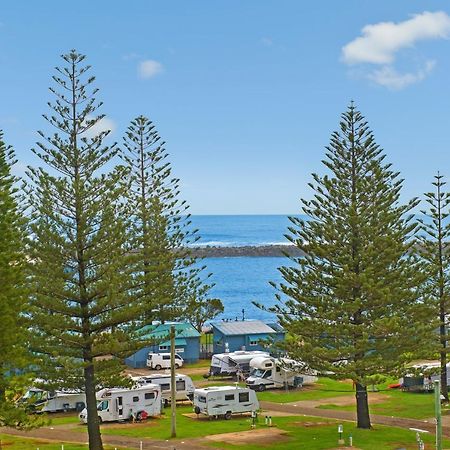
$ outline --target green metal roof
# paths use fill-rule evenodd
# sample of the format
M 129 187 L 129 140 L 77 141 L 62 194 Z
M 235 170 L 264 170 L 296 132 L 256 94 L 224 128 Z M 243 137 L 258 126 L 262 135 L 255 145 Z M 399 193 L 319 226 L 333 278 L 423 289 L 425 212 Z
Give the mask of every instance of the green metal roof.
M 148 325 L 142 328 L 142 330 L 145 334 L 144 338 L 149 339 L 154 338 L 156 339 L 169 337 L 170 329 L 172 325 L 175 327 L 175 333 L 176 339 L 183 338 L 200 337 L 200 333 L 189 323 L 164 323 L 166 324 L 152 325 Z

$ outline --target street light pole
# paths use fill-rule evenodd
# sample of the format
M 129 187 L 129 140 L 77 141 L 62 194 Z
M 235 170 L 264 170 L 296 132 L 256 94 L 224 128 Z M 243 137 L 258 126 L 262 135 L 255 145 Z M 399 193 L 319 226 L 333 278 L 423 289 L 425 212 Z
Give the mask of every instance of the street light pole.
M 170 338 L 171 360 L 171 419 L 171 437 L 174 438 L 176 437 L 176 393 L 175 370 L 175 326 L 171 324 L 170 331 Z

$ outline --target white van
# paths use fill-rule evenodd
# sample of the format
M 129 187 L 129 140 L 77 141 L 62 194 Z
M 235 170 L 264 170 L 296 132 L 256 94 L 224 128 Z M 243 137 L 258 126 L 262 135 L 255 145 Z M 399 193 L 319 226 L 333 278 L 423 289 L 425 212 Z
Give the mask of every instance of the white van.
M 128 420 L 139 421 L 144 420 L 150 416 L 157 416 L 161 414 L 162 409 L 161 390 L 159 385 L 153 384 L 149 384 L 132 389 L 120 388 L 106 388 L 99 391 L 96 396 L 98 402 L 97 407 L 97 411 L 100 422 L 106 422 Z M 83 423 L 87 423 L 87 411 L 85 407 L 78 417 Z
M 171 401 L 171 376 L 167 373 L 160 373 L 156 374 L 152 374 L 147 376 L 133 377 L 131 378 L 138 386 L 144 386 L 150 383 L 154 384 L 158 384 L 161 388 L 162 399 L 166 405 Z M 187 400 L 192 401 L 195 388 L 194 384 L 189 376 L 181 374 L 175 374 L 176 400 L 181 401 Z
M 33 387 L 28 389 L 24 395 L 19 400 L 20 403 L 27 403 L 27 405 L 32 412 L 40 413 L 44 412 L 75 411 L 80 411 L 84 408 L 86 403 L 85 394 L 80 391 L 65 391 L 61 390 L 53 391 L 45 391 L 45 390 Z
M 149 353 L 147 359 L 147 366 L 151 369 L 159 370 L 164 369 L 169 369 L 171 366 L 171 353 Z M 175 353 L 175 368 L 177 369 L 183 366 L 184 361 L 179 354 Z
M 317 377 L 313 371 L 307 369 L 305 365 L 296 361 L 286 358 L 277 359 L 272 357 L 259 356 L 250 361 L 250 375 L 245 382 L 249 388 L 260 391 L 263 391 L 267 389 L 287 387 L 300 387 L 304 384 L 309 384 L 317 382 Z
M 214 387 L 210 387 L 194 390 L 194 412 L 197 414 L 203 414 L 214 417 L 223 416 L 226 420 L 230 419 L 233 413 L 256 412 L 259 408 L 259 403 L 255 392 L 248 388 L 243 388 L 232 386 L 218 386 Z

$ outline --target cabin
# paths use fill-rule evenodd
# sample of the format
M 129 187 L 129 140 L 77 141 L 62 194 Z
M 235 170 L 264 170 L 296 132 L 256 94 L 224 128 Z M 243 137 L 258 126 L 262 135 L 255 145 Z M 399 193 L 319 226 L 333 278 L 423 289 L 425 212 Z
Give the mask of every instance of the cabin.
M 146 367 L 148 353 L 162 353 L 170 352 L 170 342 L 169 338 L 170 328 L 173 324 L 175 328 L 175 352 L 179 354 L 186 363 L 194 363 L 198 361 L 200 356 L 200 333 L 189 323 L 183 323 L 177 322 L 175 323 L 167 323 L 155 325 L 149 325 L 143 328 L 143 339 L 154 340 L 155 344 L 141 349 L 136 353 L 125 359 L 125 364 L 130 367 L 135 368 L 142 368 Z
M 254 350 L 267 351 L 270 346 L 266 344 L 269 341 L 277 342 L 285 339 L 285 330 L 279 324 L 273 323 L 265 323 L 259 320 L 255 320 L 227 321 L 225 321 L 211 323 L 213 335 L 213 350 L 214 354 L 218 353 L 233 352 L 241 350 L 246 350 L 250 351 Z

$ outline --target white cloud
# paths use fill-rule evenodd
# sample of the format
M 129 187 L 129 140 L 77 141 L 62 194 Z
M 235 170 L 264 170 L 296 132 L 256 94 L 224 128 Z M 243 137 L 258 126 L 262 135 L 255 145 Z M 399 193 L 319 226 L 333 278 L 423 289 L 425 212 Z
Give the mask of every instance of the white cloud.
M 387 22 L 383 22 L 372 25 L 366 25 L 362 30 L 362 36 L 355 39 L 343 47 L 342 51 L 343 61 L 348 64 L 364 63 L 383 64 L 389 64 L 394 61 L 396 52 L 406 47 L 411 47 L 417 42 L 423 40 L 448 38 L 450 34 L 450 18 L 446 13 L 442 12 L 425 12 L 416 15 L 410 19 L 399 23 Z
M 116 125 L 114 121 L 106 117 L 105 117 L 99 121 L 94 125 L 86 131 L 83 133 L 83 137 L 90 138 L 92 138 L 96 136 L 100 133 L 108 130 L 112 133 L 116 129 Z M 90 121 L 93 117 L 87 117 Z
M 146 79 L 153 77 L 159 74 L 163 71 L 163 65 L 157 61 L 153 60 L 147 60 L 140 62 L 140 63 L 138 67 L 138 73 L 141 78 Z
M 368 79 L 380 85 L 393 90 L 400 90 L 410 85 L 423 80 L 433 69 L 435 65 L 435 61 L 426 61 L 425 66 L 415 72 L 401 73 L 391 66 L 384 66 L 379 69 L 373 71 L 367 75 Z
M 362 30 L 362 35 L 345 45 L 342 49 L 342 61 L 348 65 L 367 64 L 380 65 L 380 69 L 372 70 L 367 74 L 367 78 L 376 83 L 392 89 L 400 89 L 424 79 L 432 70 L 435 65 L 435 61 L 428 61 L 416 71 L 400 73 L 395 69 L 394 64 L 398 53 L 405 48 L 410 48 L 420 41 L 436 39 L 447 39 L 450 35 L 450 16 L 443 11 L 433 12 L 425 12 L 415 15 L 411 18 L 402 22 L 382 22 L 365 26 Z

